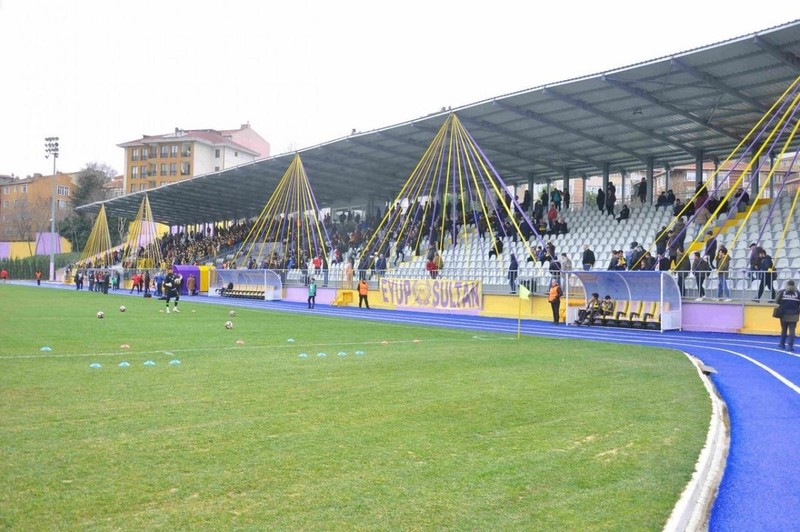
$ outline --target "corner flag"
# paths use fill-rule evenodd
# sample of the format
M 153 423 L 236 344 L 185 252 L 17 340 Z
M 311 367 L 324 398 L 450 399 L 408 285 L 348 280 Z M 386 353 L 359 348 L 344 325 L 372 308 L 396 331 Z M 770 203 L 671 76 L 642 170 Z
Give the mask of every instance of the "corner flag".
M 530 295 L 530 292 L 524 285 L 520 284 L 518 288 L 519 288 L 519 295 L 520 299 L 528 299 Z

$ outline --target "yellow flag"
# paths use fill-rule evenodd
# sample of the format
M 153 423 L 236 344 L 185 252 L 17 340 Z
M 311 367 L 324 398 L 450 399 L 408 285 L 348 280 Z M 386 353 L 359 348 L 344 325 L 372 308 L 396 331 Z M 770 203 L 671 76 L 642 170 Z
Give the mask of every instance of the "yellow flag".
M 522 299 L 528 299 L 530 295 L 530 292 L 524 285 L 520 284 L 518 288 L 519 288 L 519 297 Z

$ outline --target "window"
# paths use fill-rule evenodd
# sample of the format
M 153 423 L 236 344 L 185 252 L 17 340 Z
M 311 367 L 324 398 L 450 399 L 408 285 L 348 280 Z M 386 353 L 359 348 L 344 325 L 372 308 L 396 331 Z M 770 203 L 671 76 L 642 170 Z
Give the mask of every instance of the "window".
M 190 175 L 190 163 L 185 162 L 181 162 L 181 174 L 182 176 L 186 176 Z
M 131 190 L 130 191 L 131 193 L 136 192 L 136 186 L 135 184 L 131 184 L 130 187 Z
M 234 154 L 235 157 L 238 157 L 238 151 L 235 151 Z
M 58 186 L 57 189 L 57 194 L 61 196 L 69 196 L 69 188 L 65 186 Z
M 147 160 L 149 156 L 149 152 L 147 148 L 142 148 L 141 156 L 141 160 Z
M 27 193 L 27 185 L 22 185 L 21 188 L 21 192 L 23 193 Z
M 148 182 L 148 188 L 155 188 L 156 186 L 156 181 L 154 180 L 152 180 Z
M 137 148 L 133 148 L 131 151 L 131 160 L 134 161 L 138 161 L 139 159 L 139 149 Z
M 220 149 L 218 148 L 216 149 L 215 150 L 215 158 L 220 158 Z
M 160 175 L 162 176 L 166 176 L 168 171 L 168 167 L 167 163 L 161 163 L 160 168 Z
M 165 186 L 167 182 L 165 181 L 161 181 L 160 184 L 160 186 Z
M 187 143 L 181 145 L 181 156 L 184 157 L 190 157 L 191 155 L 191 145 Z
M 214 171 L 217 172 L 221 169 L 220 168 L 219 166 L 215 166 Z
M 9 206 L 9 200 L 4 200 L 3 202 L 3 206 L 4 208 L 8 208 Z
M 146 177 L 147 173 L 147 167 L 143 165 L 140 168 L 140 177 L 142 178 Z
M 3 193 L 5 194 L 9 194 L 10 190 L 10 187 L 6 186 L 3 189 Z
M 174 157 L 173 158 L 178 156 L 178 146 L 176 145 L 170 145 L 170 157 Z
M 167 158 L 169 154 L 169 146 L 167 145 L 162 145 L 161 148 L 161 157 L 163 158 Z
M 170 163 L 170 176 L 176 176 L 177 174 L 177 163 Z
M 156 176 L 157 174 L 157 167 L 155 163 L 153 163 L 149 165 L 148 172 L 148 176 Z
M 139 190 L 142 191 L 146 190 L 146 185 L 145 183 L 141 183 L 139 186 Z
M 139 173 L 139 167 L 137 166 L 133 166 L 131 169 L 131 178 L 134 179 L 138 177 Z
M 58 200 L 58 208 L 61 209 L 67 209 L 69 206 L 69 201 L 67 200 Z

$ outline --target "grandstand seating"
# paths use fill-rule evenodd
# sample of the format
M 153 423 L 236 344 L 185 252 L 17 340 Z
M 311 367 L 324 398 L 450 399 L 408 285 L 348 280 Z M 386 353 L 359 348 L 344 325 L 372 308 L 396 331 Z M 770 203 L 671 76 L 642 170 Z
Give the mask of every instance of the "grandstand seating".
M 554 243 L 558 254 L 567 253 L 576 269 L 580 267 L 583 244 L 587 242 L 596 255 L 596 269 L 606 269 L 613 249 L 627 250 L 631 242 L 636 241 L 646 248 L 651 247 L 661 228 L 670 224 L 672 217 L 672 208 L 632 205 L 630 218 L 619 222 L 591 206 L 580 210 L 567 210 L 563 213 L 571 232 L 565 235 L 544 236 L 541 241 Z M 507 273 L 512 251 L 516 254 L 519 265 L 518 280 L 533 279 L 540 292 L 546 289 L 550 277 L 547 267 L 534 262 L 527 262 L 528 254 L 525 243 L 503 236 L 504 252 L 498 257 L 487 257 L 493 243 L 488 238 L 480 239 L 473 226 L 461 231 L 458 245 L 446 249 L 441 253 L 445 266 L 440 274 L 441 279 L 480 279 L 489 287 L 508 287 Z M 730 287 L 733 292 L 755 292 L 759 283 L 745 279 L 741 272 L 747 269 L 750 242 L 757 240 L 773 257 L 783 229 L 783 223 L 790 209 L 791 198 L 785 196 L 778 200 L 774 214 L 775 220 L 769 223 L 758 240 L 759 227 L 769 214 L 769 201 L 765 201 L 744 224 L 744 228 L 736 245 L 729 247 L 743 216 L 726 223 L 724 216 L 720 223 L 719 242 L 728 246 L 732 256 Z M 800 241 L 798 229 L 791 229 L 788 233 L 776 262 L 778 284 L 797 275 L 800 268 Z M 405 261 L 394 268 L 390 260 L 389 277 L 417 279 L 429 278 L 423 257 L 413 256 L 408 249 Z M 688 275 L 686 281 L 687 296 L 696 297 L 698 290 L 694 276 Z M 705 289 L 711 293 L 716 290 L 716 272 L 712 272 L 705 281 Z M 698 228 L 690 224 L 687 231 L 686 244 L 690 243 Z M 528 243 L 534 248 L 540 244 L 533 236 Z M 800 222 L 800 217 L 796 212 L 793 219 Z M 645 321 L 635 317 L 635 321 Z

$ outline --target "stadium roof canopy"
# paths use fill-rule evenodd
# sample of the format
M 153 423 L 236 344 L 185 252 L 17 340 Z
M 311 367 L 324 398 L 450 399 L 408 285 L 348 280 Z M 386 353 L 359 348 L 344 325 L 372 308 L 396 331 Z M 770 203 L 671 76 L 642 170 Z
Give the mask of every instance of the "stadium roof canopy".
M 380 203 L 396 197 L 449 113 L 455 112 L 507 184 L 600 174 L 607 164 L 611 172 L 642 170 L 650 159 L 658 166 L 727 157 L 800 74 L 800 20 L 715 44 L 626 67 L 504 95 L 369 132 L 358 133 L 298 151 L 318 202 L 321 208 L 364 204 L 370 199 Z M 172 225 L 185 225 L 258 216 L 295 154 L 288 153 L 104 202 L 108 215 L 134 219 L 145 193 L 149 196 L 155 220 Z M 100 202 L 79 207 L 87 212 L 99 212 Z

